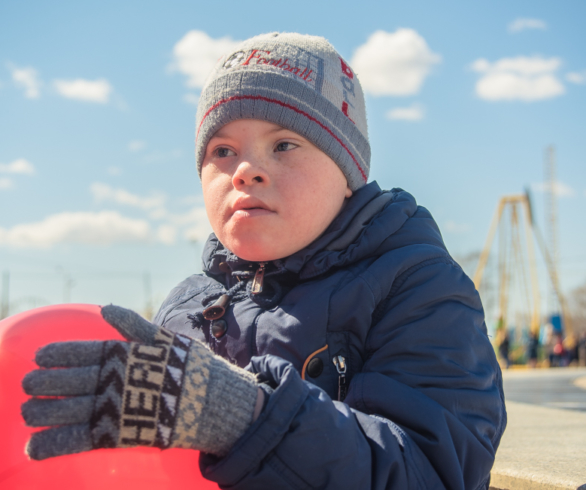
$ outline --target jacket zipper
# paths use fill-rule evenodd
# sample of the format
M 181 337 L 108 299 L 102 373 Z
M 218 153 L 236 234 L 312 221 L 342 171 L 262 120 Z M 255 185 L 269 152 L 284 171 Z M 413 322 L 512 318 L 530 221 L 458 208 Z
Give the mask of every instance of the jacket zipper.
M 263 288 L 263 282 L 266 264 L 266 262 L 260 262 L 259 267 L 256 272 L 253 281 L 251 288 L 251 294 L 258 294 L 262 292 Z
M 347 367 L 345 358 L 342 356 L 334 356 L 333 361 L 336 367 L 339 376 L 338 379 L 338 401 L 342 401 L 345 399 L 347 392 L 346 377 L 346 373 Z

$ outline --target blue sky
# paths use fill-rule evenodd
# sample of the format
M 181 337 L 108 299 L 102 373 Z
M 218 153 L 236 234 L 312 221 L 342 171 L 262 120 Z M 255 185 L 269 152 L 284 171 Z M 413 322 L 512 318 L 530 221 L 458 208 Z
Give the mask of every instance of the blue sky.
M 194 119 L 203 71 L 216 52 L 238 40 L 268 31 L 293 31 L 324 36 L 350 61 L 365 87 L 372 154 L 371 176 L 384 188 L 401 187 L 414 194 L 419 203 L 430 209 L 440 226 L 449 250 L 457 257 L 481 250 L 499 197 L 532 187 L 538 220 L 543 220 L 544 149 L 551 144 L 556 146 L 561 280 L 566 291 L 586 281 L 586 233 L 582 216 L 586 203 L 586 5 L 583 1 L 403 2 L 247 2 L 155 1 L 51 2 L 6 0 L 0 3 L 0 270 L 10 272 L 12 311 L 67 300 L 92 303 L 115 303 L 141 310 L 150 296 L 156 308 L 176 282 L 199 270 L 201 245 L 208 230 L 194 160 Z

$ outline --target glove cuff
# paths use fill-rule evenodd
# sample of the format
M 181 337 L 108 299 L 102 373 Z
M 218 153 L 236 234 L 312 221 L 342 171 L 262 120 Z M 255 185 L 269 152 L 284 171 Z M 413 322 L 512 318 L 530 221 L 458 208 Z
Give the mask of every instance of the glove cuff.
M 221 457 L 226 455 L 251 424 L 257 397 L 258 387 L 255 376 L 247 371 L 234 365 L 215 355 L 200 342 L 192 341 L 186 368 L 182 393 L 178 408 L 175 429 L 171 446 L 195 448 Z
M 251 424 L 258 394 L 258 386 L 254 375 L 243 369 L 233 365 L 221 358 L 214 356 L 211 369 L 206 403 L 202 412 L 197 437 L 201 450 L 220 456 L 226 455 Z

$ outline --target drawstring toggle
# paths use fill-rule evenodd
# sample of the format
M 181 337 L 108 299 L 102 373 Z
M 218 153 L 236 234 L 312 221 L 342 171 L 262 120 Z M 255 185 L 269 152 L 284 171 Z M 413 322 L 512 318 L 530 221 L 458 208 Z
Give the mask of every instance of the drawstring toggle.
M 220 318 L 224 315 L 227 308 L 230 302 L 231 297 L 227 294 L 223 294 L 211 305 L 203 310 L 203 317 L 207 320 L 215 320 Z

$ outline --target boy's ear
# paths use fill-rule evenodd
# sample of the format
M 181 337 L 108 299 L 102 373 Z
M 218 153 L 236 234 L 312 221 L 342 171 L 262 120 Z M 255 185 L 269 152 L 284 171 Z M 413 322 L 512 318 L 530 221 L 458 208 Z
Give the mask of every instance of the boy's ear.
M 345 197 L 347 198 L 351 197 L 353 193 L 349 186 L 347 186 L 346 193 L 345 192 Z

